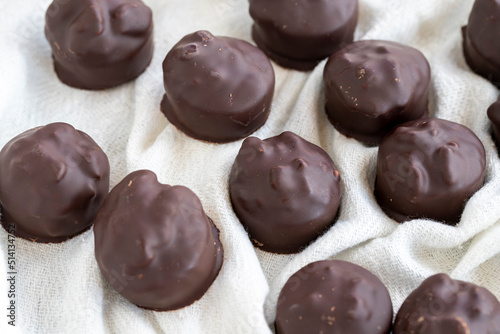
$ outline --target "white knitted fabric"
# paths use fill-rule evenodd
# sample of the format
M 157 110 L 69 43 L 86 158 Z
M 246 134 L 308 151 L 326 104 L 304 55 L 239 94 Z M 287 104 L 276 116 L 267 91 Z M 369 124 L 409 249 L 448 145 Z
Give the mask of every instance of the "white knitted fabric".
M 101 276 L 94 257 L 94 239 L 92 230 L 61 244 L 40 244 L 16 239 L 16 328 L 24 333 L 212 333 L 217 334 L 272 333 L 278 294 L 288 277 L 310 262 L 333 258 L 351 261 L 372 271 L 387 285 L 396 312 L 406 296 L 428 276 L 440 272 L 485 286 L 500 299 L 500 160 L 490 135 L 486 109 L 496 99 L 498 91 L 492 84 L 472 72 L 465 63 L 461 45 L 461 27 L 467 22 L 473 0 L 360 0 L 359 22 L 354 39 L 382 39 L 395 41 L 415 47 L 423 52 L 431 64 L 432 78 L 429 108 L 431 115 L 461 123 L 471 128 L 483 142 L 487 153 L 486 184 L 468 203 L 457 228 L 419 219 L 399 225 L 387 217 L 378 206 L 373 195 L 377 148 L 369 148 L 338 133 L 328 121 L 324 111 L 322 76 L 325 60 L 309 74 L 285 69 L 273 63 L 276 76 L 276 90 L 269 121 L 253 135 L 265 139 L 289 130 L 322 147 L 333 159 L 341 173 L 343 195 L 339 220 L 329 231 L 298 255 L 279 255 L 263 252 L 254 248 L 232 209 L 228 194 L 228 173 L 242 142 L 211 144 L 189 138 L 172 126 L 160 112 L 159 107 L 164 92 L 161 63 L 169 49 L 186 34 L 202 29 L 252 42 L 247 0 L 145 0 L 154 12 L 155 53 L 151 65 L 137 80 L 114 89 L 96 92 L 73 89 L 61 83 L 55 75 L 49 46 L 44 36 L 44 14 L 51 0 L 4 1 L 0 7 L 0 148 L 15 135 L 33 127 L 57 121 L 67 122 L 89 134 L 106 152 L 110 161 L 112 187 L 129 173 L 139 169 L 151 169 L 162 183 L 189 186 L 200 198 L 206 211 L 220 230 L 226 258 L 219 276 L 202 299 L 181 310 L 168 312 L 146 311 L 135 306 L 116 293 Z M 8 330 L 6 279 L 7 233 L 0 228 L 0 333 Z

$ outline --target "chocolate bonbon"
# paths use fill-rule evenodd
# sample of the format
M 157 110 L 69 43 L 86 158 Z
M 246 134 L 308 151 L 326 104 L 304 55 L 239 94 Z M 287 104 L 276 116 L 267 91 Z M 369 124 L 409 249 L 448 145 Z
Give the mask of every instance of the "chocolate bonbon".
M 497 51 L 500 46 L 500 42 L 498 36 L 500 33 L 500 0 L 476 0 L 474 4 L 468 20 L 468 25 L 462 28 L 463 44 L 463 52 L 468 65 L 476 73 L 486 78 L 497 86 L 500 86 L 500 55 Z
M 382 209 L 392 218 L 399 222 L 417 218 L 425 218 L 432 219 L 452 225 L 458 224 L 464 207 L 469 198 L 482 187 L 484 180 L 486 159 L 483 144 L 471 130 L 464 126 L 453 122 L 435 118 L 408 122 L 396 128 L 382 140 L 379 149 L 377 161 L 377 174 L 375 188 L 375 195 Z
M 341 194 L 339 173 L 332 160 L 324 150 L 291 132 L 285 132 L 281 135 L 263 140 L 253 137 L 248 138 L 244 141 L 232 167 L 229 183 L 231 200 L 236 213 L 255 245 L 267 251 L 279 253 L 293 253 L 299 251 L 324 232 L 334 221 L 339 207 Z
M 499 142 L 500 136 L 500 101 L 496 101 L 489 107 L 487 111 L 487 115 L 492 125 L 493 135 L 493 137 L 496 143 L 498 149 L 499 145 L 500 141 Z
M 495 334 L 500 332 L 500 304 L 496 297 L 486 289 L 472 283 L 451 279 L 447 274 L 436 274 L 426 279 L 418 288 L 413 291 L 403 303 L 396 317 L 394 328 L 394 334 L 418 333 L 435 334 L 470 334 L 474 333 Z
M 172 124 L 189 136 L 205 141 L 221 143 L 233 141 L 246 137 L 264 124 L 268 117 L 274 92 L 275 79 L 273 68 L 263 52 L 245 41 L 227 37 L 217 37 L 206 31 L 199 31 L 183 37 L 167 55 L 163 63 L 165 95 L 161 104 L 161 110 Z
M 254 21 L 252 29 L 252 36 L 257 45 L 272 59 L 282 66 L 304 71 L 312 70 L 319 62 L 333 53 L 342 45 L 352 42 L 358 16 L 358 0 L 321 1 L 257 0 L 250 0 L 250 14 Z
M 160 311 L 173 310 L 187 306 L 201 298 L 212 284 L 221 269 L 223 257 L 223 250 L 219 238 L 219 231 L 205 213 L 198 197 L 186 187 L 160 184 L 152 171 L 142 170 L 131 173 L 114 188 L 106 198 L 97 215 L 94 227 L 95 241 L 95 256 L 102 274 L 116 291 L 133 303 L 143 308 Z
M 71 125 L 63 123 L 54 123 L 28 130 L 9 141 L 0 152 L 0 200 L 2 225 L 17 236 L 37 242 L 61 242 L 88 229 L 93 222 L 97 211 L 109 190 L 110 166 L 106 155 L 101 149 L 86 133 L 74 129 Z
M 45 35 L 51 46 L 55 71 L 61 81 L 66 84 L 73 87 L 92 90 L 98 90 L 116 86 L 134 79 L 146 69 L 152 59 L 153 49 L 153 26 L 151 10 L 141 0 L 55 0 L 48 9 L 46 15 Z
M 393 312 L 390 296 L 385 286 L 377 277 L 367 270 L 352 263 L 336 260 L 328 260 L 311 263 L 290 277 L 280 293 L 277 304 L 276 327 L 277 334 L 327 333 L 371 334 L 386 334 L 390 333 Z
M 395 42 L 372 40 L 366 40 L 350 44 L 330 56 L 325 68 L 323 77 L 326 102 L 326 110 L 328 117 L 337 130 L 345 135 L 356 139 L 370 145 L 377 145 L 385 134 L 399 124 L 426 116 L 428 111 L 428 97 L 430 82 L 430 66 L 422 53 L 415 49 Z

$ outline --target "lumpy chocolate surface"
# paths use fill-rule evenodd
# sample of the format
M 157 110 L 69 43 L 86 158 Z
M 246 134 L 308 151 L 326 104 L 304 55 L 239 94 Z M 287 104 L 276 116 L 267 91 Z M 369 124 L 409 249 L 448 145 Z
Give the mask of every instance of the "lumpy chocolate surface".
M 219 238 L 219 232 L 205 213 L 197 196 L 186 187 L 160 184 L 152 171 L 142 170 L 131 173 L 114 188 L 106 198 L 97 216 L 94 228 L 95 240 L 95 256 L 102 274 L 116 291 L 133 303 L 143 308 L 160 311 L 173 310 L 188 306 L 203 296 L 217 276 L 222 266 L 223 250 Z
M 338 0 L 334 1 L 328 0 L 303 1 L 283 0 L 270 1 L 265 0 L 250 0 L 250 14 L 254 21 L 252 29 L 252 36 L 257 45 L 272 59 L 282 66 L 304 71 L 312 70 L 321 60 L 329 56 L 342 46 L 352 41 L 358 17 L 358 0 Z
M 60 80 L 67 85 L 78 88 L 93 90 L 98 90 L 113 87 L 132 80 L 142 73 L 150 63 L 153 52 L 153 26 L 151 9 L 139 0 L 55 0 L 48 9 L 46 15 L 45 35 L 51 46 L 55 70 Z
M 167 55 L 163 63 L 165 95 L 161 104 L 161 110 L 172 124 L 191 137 L 205 141 L 221 143 L 238 140 L 247 136 L 262 126 L 266 121 L 270 111 L 275 82 L 274 71 L 268 59 L 263 52 L 245 41 L 227 37 L 217 37 L 206 31 L 199 31 L 183 37 Z
M 462 28 L 464 55 L 468 65 L 473 71 L 489 80 L 497 86 L 500 86 L 500 53 L 497 51 L 500 47 L 500 41 L 498 37 L 500 33 L 500 0 L 476 0 L 474 4 L 468 20 L 468 25 Z
M 438 274 L 428 278 L 416 289 L 410 295 L 403 303 L 396 317 L 394 328 L 394 334 L 418 333 L 435 334 L 471 334 L 475 333 L 496 334 L 500 332 L 500 304 L 496 297 L 486 289 L 471 283 L 452 279 L 445 274 Z
M 109 190 L 110 167 L 107 156 L 97 144 L 86 133 L 74 129 L 71 125 L 63 123 L 54 123 L 28 130 L 9 141 L 0 152 L 0 200 L 2 225 L 9 231 L 15 230 L 14 235 L 37 242 L 61 242 L 86 230 L 90 227 L 100 206 Z
M 384 138 L 380 145 L 377 161 L 377 175 L 375 187 L 375 194 L 379 203 L 384 211 L 392 218 L 399 222 L 403 222 L 415 218 L 428 218 L 452 225 L 458 224 L 467 200 L 483 186 L 486 160 L 483 144 L 471 130 L 464 126 L 453 122 L 435 118 L 412 121 L 399 126 Z
M 328 260 L 311 263 L 290 277 L 279 295 L 276 319 L 276 334 L 330 333 L 335 334 L 390 334 L 393 313 L 391 300 L 387 289 L 377 277 L 367 270 L 352 263 L 336 260 Z
M 332 160 L 324 150 L 291 132 L 285 132 L 281 135 L 263 140 L 253 137 L 248 138 L 244 141 L 232 167 L 229 183 L 231 200 L 236 214 L 247 230 L 255 245 L 267 251 L 279 253 L 293 253 L 299 251 L 324 232 L 334 221 L 339 207 L 341 194 L 340 183 L 340 175 Z
M 366 40 L 349 44 L 331 56 L 325 66 L 323 79 L 326 102 L 326 110 L 328 117 L 337 130 L 345 135 L 356 139 L 370 145 L 377 145 L 385 134 L 399 124 L 426 116 L 427 110 L 430 81 L 430 66 L 422 53 L 414 48 L 393 42 L 374 40 Z

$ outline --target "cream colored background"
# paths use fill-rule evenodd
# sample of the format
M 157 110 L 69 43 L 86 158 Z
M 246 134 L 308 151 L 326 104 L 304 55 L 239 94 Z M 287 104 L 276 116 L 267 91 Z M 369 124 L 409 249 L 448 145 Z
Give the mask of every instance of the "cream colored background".
M 185 34 L 201 29 L 250 41 L 251 20 L 247 0 L 146 0 L 154 12 L 155 34 L 155 54 L 150 68 L 134 82 L 101 93 L 72 89 L 60 83 L 53 70 L 49 46 L 44 37 L 44 16 L 50 0 L 3 1 L 0 6 L 0 147 L 17 134 L 33 127 L 57 121 L 67 122 L 91 135 L 109 156 L 112 170 L 111 187 L 131 171 L 144 168 L 153 170 L 164 183 L 186 185 L 198 194 L 206 210 L 220 230 L 226 257 L 221 273 L 206 295 L 193 305 L 178 311 L 159 313 L 143 310 L 133 305 L 113 291 L 100 275 L 93 254 L 94 241 L 92 230 L 65 243 L 44 245 L 17 239 L 17 323 L 24 333 L 237 333 L 271 333 L 269 326 L 274 320 L 277 297 L 282 286 L 294 272 L 312 261 L 333 258 L 352 261 L 372 271 L 388 286 L 396 311 L 407 295 L 429 275 L 444 271 L 453 277 L 484 285 L 500 298 L 500 161 L 490 136 L 486 110 L 499 93 L 492 85 L 469 70 L 462 55 L 460 28 L 466 23 L 472 4 L 472 0 L 361 0 L 356 39 L 384 39 L 396 41 L 418 48 L 427 56 L 432 68 L 432 82 L 429 108 L 431 114 L 469 126 L 484 143 L 487 153 L 486 185 L 469 202 L 458 227 L 450 227 L 430 221 L 417 220 L 400 225 L 385 217 L 372 196 L 377 148 L 368 148 L 337 133 L 328 122 L 323 110 L 322 80 L 323 62 L 311 73 L 303 73 L 284 69 L 274 64 L 276 75 L 276 92 L 269 121 L 254 135 L 265 138 L 290 130 L 319 145 L 329 153 L 341 171 L 343 196 L 339 220 L 328 232 L 300 254 L 284 256 L 255 250 L 231 208 L 227 185 L 228 173 L 242 141 L 221 145 L 203 143 L 187 137 L 172 126 L 158 110 L 163 93 L 161 63 L 168 50 Z M 5 259 L 0 258 L 0 288 L 5 285 Z M 1 254 L 5 257 L 7 234 L 0 229 Z M 0 291 L 0 310 L 7 308 L 7 293 Z M 6 311 L 0 311 L 0 324 L 6 325 Z

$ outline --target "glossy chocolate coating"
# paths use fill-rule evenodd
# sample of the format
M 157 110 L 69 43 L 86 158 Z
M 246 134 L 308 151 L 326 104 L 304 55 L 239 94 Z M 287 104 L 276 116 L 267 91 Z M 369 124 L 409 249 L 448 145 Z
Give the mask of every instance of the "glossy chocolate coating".
M 181 39 L 167 55 L 163 63 L 165 95 L 161 105 L 161 110 L 172 124 L 188 135 L 196 139 L 220 143 L 233 141 L 246 137 L 264 124 L 268 117 L 274 92 L 275 79 L 273 69 L 268 59 L 263 52 L 245 41 L 227 37 L 216 37 L 206 31 L 198 31 Z
M 153 52 L 153 27 L 151 10 L 141 0 L 55 0 L 48 9 L 46 15 L 45 35 L 51 46 L 55 70 L 60 80 L 67 85 L 78 88 L 93 90 L 98 90 L 113 87 L 132 80 L 142 73 L 150 63 Z
M 500 148 L 499 142 L 500 144 L 499 138 L 500 140 L 500 101 L 496 101 L 488 108 L 487 113 L 489 119 L 492 124 L 493 134 L 493 139 L 494 139 L 498 149 L 499 146 Z
M 106 155 L 96 143 L 85 133 L 74 129 L 71 125 L 63 123 L 54 123 L 29 130 L 17 136 L 7 143 L 0 152 L 0 197 L 2 226 L 10 231 L 10 225 L 15 225 L 15 236 L 38 242 L 62 242 L 88 229 L 93 222 L 98 209 L 109 191 L 110 166 Z
M 358 16 L 358 0 L 326 0 L 304 1 L 280 0 L 250 0 L 250 14 L 254 21 L 252 29 L 252 36 L 257 45 L 272 59 L 282 66 L 304 71 L 312 70 L 321 60 L 329 56 L 345 44 L 352 42 Z
M 482 143 L 472 131 L 463 125 L 440 119 L 431 118 L 408 122 L 398 127 L 385 137 L 380 145 L 377 162 L 377 175 L 375 187 L 375 194 L 382 209 L 392 218 L 399 222 L 403 222 L 415 218 L 428 218 L 452 225 L 458 223 L 467 200 L 483 186 L 485 171 L 485 151 Z
M 202 297 L 216 278 L 222 266 L 223 251 L 219 238 L 219 232 L 204 212 L 200 200 L 192 191 L 185 187 L 160 184 L 152 171 L 142 170 L 131 173 L 114 188 L 106 198 L 97 215 L 94 227 L 95 241 L 95 256 L 99 267 L 104 277 L 116 291 L 133 303 L 143 308 L 161 311 L 178 309 L 189 305 Z
M 244 141 L 232 167 L 229 183 L 231 200 L 235 211 L 241 222 L 245 227 L 256 246 L 267 251 L 279 253 L 294 253 L 299 251 L 319 236 L 334 222 L 340 202 L 340 176 L 332 160 L 324 150 L 291 132 L 285 132 L 281 135 L 263 140 L 253 137 L 248 138 Z
M 388 41 L 366 40 L 353 43 L 341 49 L 330 57 L 324 70 L 324 85 L 326 100 L 326 112 L 331 122 L 337 130 L 345 135 L 356 139 L 370 145 L 377 145 L 385 134 L 401 123 L 427 116 L 428 95 L 430 83 L 430 67 L 426 59 L 420 51 L 404 45 Z
M 393 334 L 421 333 L 430 334 L 472 334 L 476 333 L 487 334 L 500 334 L 500 304 L 496 297 L 486 289 L 471 283 L 452 279 L 445 274 L 437 274 L 426 279 L 403 303 L 396 317 Z
M 390 334 L 393 313 L 391 300 L 387 289 L 377 277 L 367 270 L 352 263 L 336 260 L 328 260 L 311 263 L 290 277 L 279 295 L 276 319 L 276 334 L 328 333 L 333 334 Z
M 478 74 L 486 78 L 497 86 L 500 86 L 500 54 L 498 50 L 500 47 L 500 39 L 498 38 L 500 33 L 500 0 L 476 0 L 474 4 L 469 18 L 468 25 L 462 28 L 464 56 L 470 68 Z

